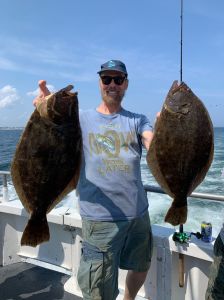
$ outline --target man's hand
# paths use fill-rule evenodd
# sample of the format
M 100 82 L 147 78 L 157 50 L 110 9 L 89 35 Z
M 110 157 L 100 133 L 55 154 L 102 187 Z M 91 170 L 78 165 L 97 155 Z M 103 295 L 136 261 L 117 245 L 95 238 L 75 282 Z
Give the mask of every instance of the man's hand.
M 46 96 L 50 94 L 50 92 L 47 87 L 46 85 L 46 81 L 44 80 L 40 80 L 38 83 L 40 92 L 38 96 L 33 100 L 33 105 L 36 106 L 39 101 L 40 103 L 40 100 L 43 100 Z
M 157 112 L 156 117 L 156 121 L 160 116 L 161 112 Z

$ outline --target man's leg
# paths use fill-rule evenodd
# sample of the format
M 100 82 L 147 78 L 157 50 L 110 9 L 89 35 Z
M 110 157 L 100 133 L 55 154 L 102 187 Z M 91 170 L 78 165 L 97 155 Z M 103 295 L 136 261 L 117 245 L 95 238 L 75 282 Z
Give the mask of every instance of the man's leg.
M 126 236 L 129 223 L 127 222 L 105 222 L 86 220 L 82 220 L 82 236 L 83 234 L 82 252 L 80 264 L 78 272 L 78 282 L 83 295 L 83 299 L 88 300 L 115 300 L 119 294 L 118 285 L 118 270 L 120 258 L 120 253 L 124 243 L 124 236 Z
M 147 211 L 144 216 L 138 218 L 132 221 L 130 225 L 128 235 L 124 247 L 123 246 L 120 262 L 120 268 L 128 271 L 126 278 L 124 300 L 130 300 L 134 299 L 145 280 L 151 263 L 153 241 L 149 215 Z
M 124 296 L 124 300 L 134 300 L 139 290 L 144 283 L 147 275 L 148 271 L 144 272 L 138 272 L 130 270 L 129 270 L 126 277 L 125 290 Z
M 212 264 L 210 268 L 210 272 L 208 285 L 205 298 L 207 300 L 223 300 L 224 298 L 224 246 L 222 241 L 220 235 L 219 235 L 216 240 L 215 244 L 214 245 L 214 261 Z

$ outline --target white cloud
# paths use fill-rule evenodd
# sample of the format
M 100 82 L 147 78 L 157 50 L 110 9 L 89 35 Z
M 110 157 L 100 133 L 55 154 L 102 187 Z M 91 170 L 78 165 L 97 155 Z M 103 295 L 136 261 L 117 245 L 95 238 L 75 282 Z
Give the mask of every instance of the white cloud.
M 93 74 L 95 74 L 103 60 L 100 59 L 98 52 L 100 51 L 104 53 L 101 49 L 89 43 L 87 45 L 85 40 L 79 42 L 79 47 L 73 46 L 71 42 L 67 43 L 62 40 L 54 40 L 48 41 L 47 46 L 44 40 L 39 39 L 26 42 L 23 41 L 14 36 L 6 36 L 0 34 L 0 69 L 12 70 L 21 72 L 21 74 L 26 73 L 41 76 L 45 74 L 46 78 L 51 76 L 52 77 L 73 78 L 74 74 L 83 82 L 92 80 Z M 88 70 L 88 74 L 83 74 L 83 70 Z M 107 48 L 104 52 L 107 53 Z M 37 48 L 36 45 L 40 45 Z
M 37 97 L 38 96 L 40 92 L 39 88 L 37 88 L 37 89 L 33 91 L 27 92 L 27 96 Z M 50 92 L 55 92 L 56 90 L 54 86 L 52 85 L 47 85 L 47 89 L 48 88 Z
M 7 85 L 0 89 L 0 109 L 4 108 L 11 105 L 15 102 L 19 100 L 20 98 L 17 92 L 16 88 L 13 87 L 9 85 Z

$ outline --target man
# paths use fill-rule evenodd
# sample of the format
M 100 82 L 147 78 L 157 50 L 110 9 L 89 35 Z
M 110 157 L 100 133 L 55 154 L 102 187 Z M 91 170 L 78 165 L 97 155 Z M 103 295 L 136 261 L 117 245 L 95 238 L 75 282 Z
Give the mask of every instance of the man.
M 152 251 L 152 236 L 148 210 L 148 203 L 141 179 L 140 162 L 143 144 L 148 151 L 153 135 L 151 126 L 146 116 L 126 111 L 121 104 L 128 86 L 128 75 L 125 64 L 118 60 L 111 60 L 101 65 L 99 73 L 99 84 L 102 100 L 97 108 L 80 112 L 80 121 L 83 139 L 83 161 L 77 191 L 79 195 L 80 212 L 82 219 L 82 233 L 83 237 L 82 254 L 78 276 L 78 281 L 85 300 L 115 300 L 118 294 L 118 268 L 128 270 L 126 281 L 124 299 L 129 300 L 134 299 L 145 280 L 150 266 Z M 38 101 L 49 94 L 44 80 L 39 82 L 41 93 Z
M 214 260 L 210 268 L 210 273 L 208 285 L 205 298 L 207 300 L 223 300 L 224 298 L 224 223 L 223 226 L 215 242 L 214 247 Z

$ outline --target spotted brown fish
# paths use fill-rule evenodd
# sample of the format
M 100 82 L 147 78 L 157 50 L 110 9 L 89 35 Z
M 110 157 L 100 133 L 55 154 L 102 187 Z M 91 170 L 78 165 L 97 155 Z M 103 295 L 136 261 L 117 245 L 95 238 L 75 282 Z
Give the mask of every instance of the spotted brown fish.
M 147 154 L 147 161 L 152 173 L 159 184 L 168 195 L 174 199 L 165 217 L 165 221 L 173 225 L 184 224 L 187 219 L 187 198 L 193 191 L 203 180 L 213 160 L 214 145 L 213 126 L 208 112 L 201 100 L 195 95 L 187 85 L 183 82 L 178 86 L 175 80 L 165 100 L 160 116 L 156 121 L 153 139 L 149 150 Z
M 40 101 L 28 122 L 17 146 L 11 167 L 11 173 L 14 186 L 19 197 L 23 205 L 30 214 L 30 218 L 22 236 L 21 245 L 29 245 L 34 247 L 43 242 L 48 241 L 50 237 L 46 214 L 68 193 L 76 187 L 79 176 L 81 160 L 82 146 L 82 142 L 81 131 L 79 121 L 79 114 L 77 93 L 70 92 L 73 86 L 68 87 L 46 97 L 44 100 Z

